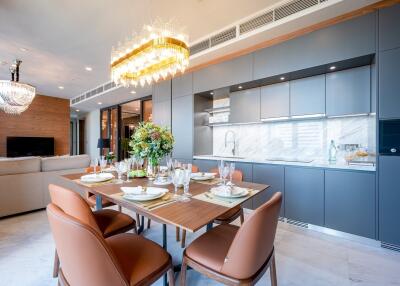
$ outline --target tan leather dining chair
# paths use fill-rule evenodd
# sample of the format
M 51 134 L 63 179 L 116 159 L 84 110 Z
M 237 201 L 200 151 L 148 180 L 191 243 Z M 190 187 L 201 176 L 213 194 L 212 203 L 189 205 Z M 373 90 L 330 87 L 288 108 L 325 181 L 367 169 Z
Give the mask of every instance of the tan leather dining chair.
M 253 212 L 240 228 L 233 225 L 220 225 L 203 234 L 191 243 L 184 251 L 181 272 L 181 286 L 186 285 L 186 272 L 188 266 L 212 279 L 228 285 L 255 285 L 257 281 L 261 278 L 268 268 L 270 269 L 271 286 L 277 286 L 276 270 L 274 248 L 274 243 L 282 197 L 282 193 L 275 193 L 271 199 Z
M 105 239 L 94 225 L 77 219 L 69 215 L 52 203 L 47 206 L 47 213 L 56 246 L 60 257 L 61 265 L 59 272 L 59 285 L 110 286 L 150 285 L 168 272 L 169 281 L 170 285 L 174 285 L 172 262 L 171 256 L 159 245 L 138 235 L 125 233 L 116 235 Z
M 242 207 L 238 205 L 225 213 L 214 220 L 214 223 L 219 224 L 229 224 L 234 221 L 239 217 L 240 217 L 240 221 L 242 225 L 244 221 L 244 215 Z M 238 170 L 235 170 L 232 176 L 232 180 L 235 181 L 243 181 L 243 175 L 242 171 Z M 186 231 L 182 229 L 182 233 L 181 248 L 184 248 L 186 243 Z M 176 240 L 179 241 L 180 239 L 180 228 L 176 227 Z M 216 173 L 218 177 L 219 175 L 218 169 L 212 169 L 211 168 L 210 173 Z
M 75 192 L 56 185 L 50 184 L 49 187 L 51 202 L 56 205 L 66 213 L 85 223 L 90 225 L 104 237 L 106 238 L 117 234 L 126 232 L 133 229 L 136 234 L 137 231 L 136 221 L 126 214 L 110 209 L 105 209 L 93 212 L 85 200 L 80 195 Z M 59 262 L 59 258 L 56 249 L 54 262 L 53 277 L 57 277 L 60 263 Z

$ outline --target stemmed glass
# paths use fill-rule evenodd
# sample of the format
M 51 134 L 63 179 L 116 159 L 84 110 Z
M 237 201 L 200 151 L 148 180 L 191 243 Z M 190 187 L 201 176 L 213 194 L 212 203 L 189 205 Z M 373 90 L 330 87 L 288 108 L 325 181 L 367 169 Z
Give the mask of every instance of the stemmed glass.
M 189 191 L 189 187 L 191 178 L 192 168 L 192 164 L 184 164 L 182 165 L 183 171 L 183 177 L 184 195 L 184 199 L 185 201 L 189 201 L 190 199 L 188 198 L 192 196 L 192 195 Z
M 124 162 L 125 160 L 126 172 L 126 178 L 127 176 L 126 182 L 128 182 L 126 183 L 131 182 L 130 177 L 130 172 L 132 165 L 132 160 L 130 159 L 125 159 Z
M 97 175 L 97 166 L 99 165 L 98 158 L 93 158 L 95 159 L 91 160 L 91 166 L 93 169 L 93 174 Z
M 171 176 L 172 174 L 172 182 L 174 186 L 174 194 L 173 198 L 180 200 L 182 196 L 178 195 L 178 187 L 182 182 L 183 170 L 179 168 L 173 170 Z
M 126 167 L 124 162 L 117 162 L 116 161 L 115 166 L 118 176 L 118 184 L 122 184 L 122 182 L 123 184 L 122 175 L 125 171 Z
M 226 166 L 225 164 L 222 168 L 222 173 L 223 185 L 226 185 L 226 179 L 229 173 L 230 173 L 230 169 L 227 163 Z
M 223 171 L 224 165 L 225 165 L 223 160 L 221 160 L 218 166 L 218 169 L 220 180 L 219 186 L 220 185 L 224 184 L 222 183 L 223 181 Z
M 232 179 L 233 174 L 235 171 L 235 163 L 230 163 L 229 166 L 229 180 L 228 185 L 230 186 L 234 186 L 234 182 L 233 184 Z
M 106 161 L 105 156 L 101 156 L 99 160 L 100 164 L 100 173 L 102 173 L 106 167 L 107 165 L 107 159 Z

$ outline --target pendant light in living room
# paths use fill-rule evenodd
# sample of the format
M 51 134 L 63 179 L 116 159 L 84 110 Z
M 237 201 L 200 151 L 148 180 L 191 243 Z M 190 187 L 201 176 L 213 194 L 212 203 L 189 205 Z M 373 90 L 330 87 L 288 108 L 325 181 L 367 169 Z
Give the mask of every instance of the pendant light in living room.
M 164 23 L 161 19 L 158 19 L 150 25 L 145 25 L 140 35 L 129 39 L 123 44 L 119 43 L 117 47 L 112 49 L 111 60 L 111 78 L 117 85 L 121 85 L 126 87 L 131 85 L 136 86 L 139 84 L 142 86 L 156 82 L 161 78 L 165 79 L 169 76 L 174 76 L 178 71 L 183 72 L 189 66 L 189 56 L 188 37 L 184 32 L 184 28 L 173 20 Z
M 11 76 L 11 80 L 0 80 L 0 109 L 6 113 L 16 115 L 20 114 L 28 109 L 34 98 L 36 93 L 36 88 L 28 84 L 20 83 L 19 80 L 19 70 L 22 60 L 15 60 L 10 68 Z

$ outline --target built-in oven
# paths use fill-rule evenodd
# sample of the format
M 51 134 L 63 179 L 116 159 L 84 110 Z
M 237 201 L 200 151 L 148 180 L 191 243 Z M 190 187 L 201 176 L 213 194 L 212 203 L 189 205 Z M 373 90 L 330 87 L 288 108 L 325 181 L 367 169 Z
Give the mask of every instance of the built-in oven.
M 393 120 L 381 120 L 379 123 L 379 153 L 382 155 L 389 155 L 400 156 L 400 119 Z

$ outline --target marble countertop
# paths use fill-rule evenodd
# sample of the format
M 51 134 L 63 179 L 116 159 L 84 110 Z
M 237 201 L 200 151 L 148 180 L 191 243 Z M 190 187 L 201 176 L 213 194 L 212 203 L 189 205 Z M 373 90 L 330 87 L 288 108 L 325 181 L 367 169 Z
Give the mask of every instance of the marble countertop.
M 326 161 L 318 160 L 313 161 L 309 163 L 305 162 L 299 162 L 291 161 L 293 162 L 285 161 L 276 161 L 278 160 L 271 161 L 255 158 L 231 157 L 227 157 L 211 155 L 198 155 L 193 157 L 193 159 L 212 160 L 222 160 L 238 162 L 254 163 L 267 164 L 279 165 L 292 166 L 300 166 L 320 168 L 329 169 L 354 170 L 359 171 L 368 171 L 372 172 L 376 171 L 376 167 L 369 165 L 350 165 L 343 163 L 330 163 Z

